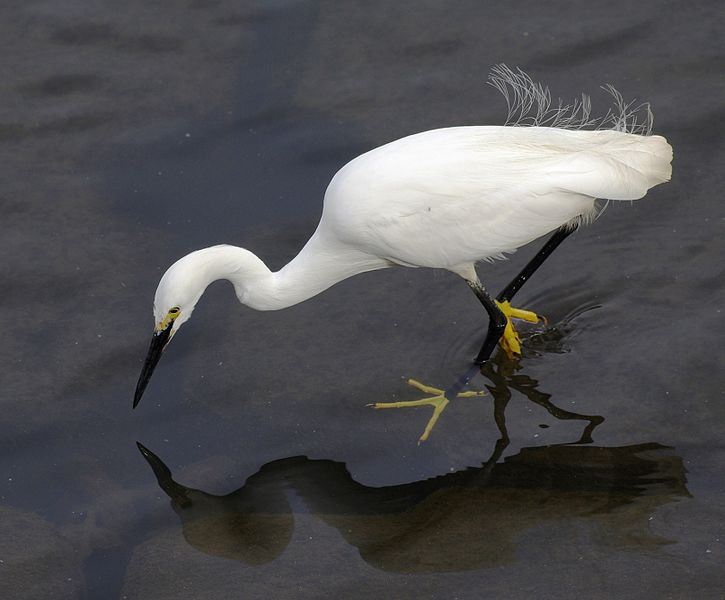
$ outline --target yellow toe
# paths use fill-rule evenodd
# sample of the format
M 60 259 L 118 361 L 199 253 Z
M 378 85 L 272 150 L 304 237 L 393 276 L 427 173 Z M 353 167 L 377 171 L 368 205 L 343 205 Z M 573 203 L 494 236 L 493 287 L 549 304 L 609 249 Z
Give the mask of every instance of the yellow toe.
M 417 380 L 410 378 L 406 383 L 424 392 L 439 395 L 444 395 L 444 390 L 423 384 Z M 457 393 L 457 398 L 464 398 L 484 396 L 486 392 L 473 390 L 468 390 Z
M 499 343 L 510 359 L 515 356 L 521 354 L 521 348 L 520 339 L 516 330 L 511 319 L 518 319 L 534 323 L 543 320 L 546 324 L 546 319 L 531 311 L 515 308 L 511 306 L 509 301 L 500 302 L 496 301 L 497 305 L 507 318 L 507 324 Z
M 443 411 L 450 402 L 445 396 L 444 390 L 426 385 L 414 379 L 409 379 L 406 383 L 432 396 L 420 400 L 383 403 L 375 403 L 367 405 L 375 409 L 406 408 L 410 407 L 429 406 L 433 407 L 433 413 L 418 441 L 419 443 L 427 440 L 434 427 Z M 469 390 L 457 393 L 457 398 L 465 398 L 481 396 L 485 395 L 485 392 Z
M 514 318 L 534 323 L 540 321 L 545 319 L 534 312 L 517 308 L 511 306 L 509 301 L 500 302 L 496 300 L 496 303 L 501 310 L 509 319 Z
M 513 358 L 516 355 L 521 355 L 521 348 L 520 339 L 517 332 L 514 327 L 512 322 L 508 319 L 506 327 L 499 343 L 509 358 Z

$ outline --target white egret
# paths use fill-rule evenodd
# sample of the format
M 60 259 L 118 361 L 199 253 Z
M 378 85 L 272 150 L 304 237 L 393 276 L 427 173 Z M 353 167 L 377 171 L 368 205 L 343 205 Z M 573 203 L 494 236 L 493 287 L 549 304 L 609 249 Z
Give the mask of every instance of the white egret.
M 479 367 L 486 363 L 499 340 L 509 354 L 520 352 L 519 340 L 510 319 L 538 320 L 537 314 L 510 307 L 511 297 L 578 224 L 593 220 L 602 212 L 596 200 L 633 200 L 642 198 L 651 187 L 670 180 L 672 149 L 664 137 L 651 135 L 652 115 L 647 104 L 632 108 L 610 85 L 607 89 L 615 98 L 615 109 L 598 121 L 590 118 L 590 102 L 586 95 L 572 105 L 552 107 L 549 89 L 532 81 L 526 74 L 500 65 L 494 68 L 489 81 L 505 95 L 510 112 L 505 126 L 462 126 L 427 131 L 396 140 L 359 156 L 338 171 L 326 190 L 322 217 L 314 234 L 294 259 L 275 273 L 250 251 L 226 244 L 198 250 L 178 260 L 165 272 L 156 291 L 154 305 L 155 333 L 136 389 L 133 406 L 137 405 L 165 346 L 189 317 L 209 283 L 221 279 L 230 280 L 241 303 L 258 310 L 278 310 L 309 299 L 340 281 L 363 272 L 398 266 L 448 269 L 464 278 L 490 316 L 487 334 L 471 369 L 445 391 L 418 385 L 433 396 L 420 401 L 374 404 L 376 408 L 431 405 L 435 411 L 421 439 L 425 439 L 450 398 L 457 396 Z M 538 254 L 494 300 L 485 289 L 476 272 L 475 263 L 503 256 L 552 231 L 553 235 Z

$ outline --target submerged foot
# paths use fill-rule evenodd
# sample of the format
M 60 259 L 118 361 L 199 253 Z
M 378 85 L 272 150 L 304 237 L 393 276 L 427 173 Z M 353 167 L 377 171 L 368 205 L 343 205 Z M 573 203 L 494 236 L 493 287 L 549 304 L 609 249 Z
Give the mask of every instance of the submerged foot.
M 499 342 L 500 345 L 510 359 L 516 355 L 521 353 L 521 345 L 519 336 L 513 324 L 512 319 L 519 319 L 530 322 L 537 323 L 540 319 L 546 324 L 546 319 L 533 312 L 512 307 L 508 300 L 502 302 L 496 301 L 497 305 L 507 318 L 507 323 L 503 334 Z
M 384 403 L 374 403 L 367 405 L 376 409 L 401 408 L 424 406 L 428 405 L 433 406 L 434 411 L 423 433 L 419 439 L 419 443 L 427 440 L 432 430 L 441 414 L 449 402 L 445 391 L 437 388 L 425 385 L 413 379 L 408 379 L 406 383 L 432 396 L 420 400 Z M 466 391 L 459 392 L 454 396 L 459 398 L 478 397 L 486 394 L 482 391 Z

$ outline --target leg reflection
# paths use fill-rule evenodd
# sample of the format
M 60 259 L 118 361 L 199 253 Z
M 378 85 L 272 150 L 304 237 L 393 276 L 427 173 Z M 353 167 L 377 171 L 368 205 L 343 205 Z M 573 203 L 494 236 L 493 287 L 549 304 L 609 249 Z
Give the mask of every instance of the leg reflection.
M 530 401 L 542 407 L 555 418 L 562 420 L 580 420 L 588 422 L 578 440 L 572 443 L 583 444 L 593 443 L 592 432 L 605 420 L 603 416 L 597 415 L 587 415 L 566 410 L 557 406 L 550 401 L 551 395 L 538 389 L 539 381 L 527 375 L 517 373 L 521 368 L 521 357 L 508 358 L 503 352 L 498 352 L 489 362 L 481 367 L 481 373 L 492 382 L 486 385 L 494 400 L 494 419 L 501 434 L 501 438 L 507 446 L 509 439 L 506 427 L 505 410 L 511 397 L 511 389 L 515 390 L 521 393 Z

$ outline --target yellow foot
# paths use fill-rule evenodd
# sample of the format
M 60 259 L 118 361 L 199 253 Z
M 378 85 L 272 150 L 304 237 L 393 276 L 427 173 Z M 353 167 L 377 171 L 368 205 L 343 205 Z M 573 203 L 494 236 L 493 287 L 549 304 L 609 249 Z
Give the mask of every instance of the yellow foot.
M 367 406 L 378 409 L 416 407 L 420 406 L 429 405 L 434 407 L 434 411 L 423 433 L 419 439 L 419 443 L 427 440 L 439 417 L 449 402 L 445 395 L 444 390 L 425 385 L 413 379 L 408 379 L 406 383 L 426 393 L 434 395 L 430 397 L 415 401 L 408 401 L 384 403 L 372 403 Z M 478 397 L 486 394 L 482 391 L 465 391 L 457 394 L 458 398 Z
M 533 312 L 512 307 L 508 301 L 500 302 L 496 300 L 496 304 L 507 317 L 507 323 L 503 334 L 499 342 L 500 345 L 509 358 L 513 358 L 514 354 L 521 354 L 520 338 L 513 324 L 512 319 L 519 319 L 534 323 L 541 320 L 546 324 L 546 319 Z

